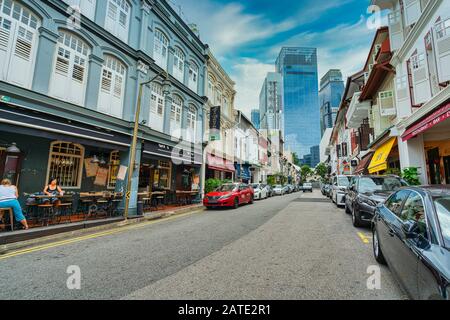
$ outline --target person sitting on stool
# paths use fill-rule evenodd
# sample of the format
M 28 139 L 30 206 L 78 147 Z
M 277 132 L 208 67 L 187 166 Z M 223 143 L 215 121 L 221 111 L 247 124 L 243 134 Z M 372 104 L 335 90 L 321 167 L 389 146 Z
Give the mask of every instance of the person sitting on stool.
M 60 204 L 60 200 L 56 197 L 59 195 L 63 195 L 64 193 L 58 184 L 58 179 L 52 177 L 49 181 L 50 181 L 49 185 L 47 185 L 44 189 L 44 194 L 50 197 L 49 199 L 45 199 L 44 202 L 50 202 L 55 205 L 57 206 Z
M 12 208 L 16 221 L 20 222 L 23 226 L 25 230 L 29 229 L 26 218 L 23 214 L 22 209 L 18 200 L 18 191 L 16 187 L 12 185 L 11 181 L 8 179 L 2 179 L 0 186 L 0 209 Z M 13 223 L 13 221 L 10 222 Z

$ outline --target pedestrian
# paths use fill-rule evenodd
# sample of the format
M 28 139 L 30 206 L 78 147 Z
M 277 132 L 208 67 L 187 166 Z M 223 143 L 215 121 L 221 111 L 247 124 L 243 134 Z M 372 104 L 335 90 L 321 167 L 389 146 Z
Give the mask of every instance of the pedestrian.
M 22 211 L 22 209 L 18 200 L 18 192 L 17 187 L 13 185 L 9 179 L 3 179 L 0 184 L 0 208 L 4 209 L 7 208 L 12 208 L 14 213 L 15 220 L 21 223 L 26 231 L 29 229 L 26 219 Z
M 43 201 L 46 202 L 50 202 L 55 205 L 57 206 L 60 204 L 60 200 L 56 197 L 59 195 L 63 195 L 64 193 L 58 184 L 58 179 L 56 178 L 51 177 L 49 181 L 50 181 L 48 185 L 44 188 L 44 194 L 50 197 L 52 197 Z

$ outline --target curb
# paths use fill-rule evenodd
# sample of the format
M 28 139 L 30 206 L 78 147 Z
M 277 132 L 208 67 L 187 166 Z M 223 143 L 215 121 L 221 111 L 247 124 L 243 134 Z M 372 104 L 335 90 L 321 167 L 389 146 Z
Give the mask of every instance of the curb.
M 132 218 L 126 221 L 125 220 L 86 229 L 81 229 L 73 231 L 65 232 L 53 235 L 29 240 L 6 244 L 0 246 L 0 256 L 7 253 L 21 249 L 25 249 L 39 245 L 43 245 L 72 238 L 93 234 L 104 231 L 122 228 L 127 226 L 140 224 L 149 221 L 158 220 L 187 213 L 192 211 L 192 213 L 206 211 L 202 205 L 192 206 L 188 208 L 183 208 L 167 211 L 146 214 L 142 217 Z

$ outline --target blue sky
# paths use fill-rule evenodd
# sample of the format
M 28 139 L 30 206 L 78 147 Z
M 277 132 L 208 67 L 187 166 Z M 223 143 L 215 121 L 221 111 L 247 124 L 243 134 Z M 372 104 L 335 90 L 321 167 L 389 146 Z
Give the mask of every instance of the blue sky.
M 236 83 L 237 94 L 235 107 L 249 114 L 250 110 L 258 106 L 259 92 L 266 73 L 274 70 L 274 64 L 281 46 L 297 46 L 318 47 L 320 77 L 330 68 L 341 68 L 345 77 L 360 70 L 366 59 L 375 31 L 367 25 L 367 21 L 370 17 L 368 13 L 369 0 L 249 0 L 240 2 L 232 0 L 169 0 L 172 4 L 181 8 L 182 16 L 189 23 L 195 23 L 199 26 L 201 39 L 210 46 L 214 54 L 228 73 Z

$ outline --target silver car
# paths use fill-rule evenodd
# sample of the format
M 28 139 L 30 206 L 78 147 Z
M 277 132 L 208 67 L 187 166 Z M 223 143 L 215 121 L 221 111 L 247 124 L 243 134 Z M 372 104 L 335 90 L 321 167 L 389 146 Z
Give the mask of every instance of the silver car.
M 281 196 L 287 193 L 288 191 L 287 187 L 285 186 L 280 185 L 276 185 L 273 189 L 275 195 L 279 195 Z
M 345 175 L 338 175 L 333 178 L 332 182 L 330 195 L 332 200 L 338 207 L 342 206 L 343 208 L 345 205 L 345 198 L 348 191 L 348 187 L 350 186 L 351 178 L 352 180 L 353 176 Z

